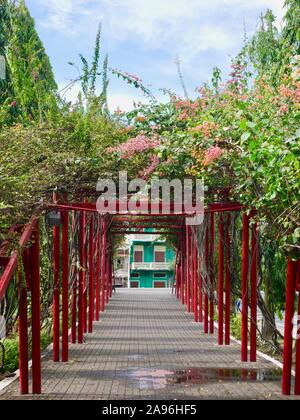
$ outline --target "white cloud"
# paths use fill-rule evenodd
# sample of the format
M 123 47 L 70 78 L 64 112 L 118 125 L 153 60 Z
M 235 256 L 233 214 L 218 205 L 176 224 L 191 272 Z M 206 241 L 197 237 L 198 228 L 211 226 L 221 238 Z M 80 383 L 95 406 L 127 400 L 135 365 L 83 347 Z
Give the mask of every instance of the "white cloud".
M 121 47 L 120 63 L 116 64 L 129 71 L 143 73 L 158 88 L 158 82 L 175 88 L 179 83 L 176 67 L 174 63 L 177 53 L 183 61 L 182 71 L 199 84 L 210 77 L 211 68 L 217 64 L 221 67 L 228 62 L 227 57 L 239 51 L 243 36 L 243 20 L 245 19 L 246 27 L 253 30 L 258 21 L 260 14 L 270 7 L 281 22 L 284 15 L 283 0 L 31 0 L 36 2 L 39 8 L 43 7 L 43 20 L 38 22 L 51 30 L 57 31 L 73 45 L 76 51 L 76 42 L 83 39 L 89 40 L 86 44 L 89 51 L 92 45 L 88 43 L 94 35 L 99 22 L 103 23 L 103 31 L 109 44 L 106 48 L 117 56 Z M 134 100 L 139 100 L 137 92 L 129 93 L 117 87 L 110 97 L 110 110 L 120 108 L 126 110 L 130 109 Z M 66 94 L 73 103 L 77 96 L 78 89 L 74 88 Z M 128 43 L 130 61 L 124 55 L 124 49 Z
M 144 98 L 140 98 L 136 97 L 139 95 L 128 94 L 130 93 L 125 93 L 119 92 L 121 93 L 109 93 L 108 100 L 108 105 L 111 112 L 113 112 L 119 109 L 124 112 L 131 111 L 134 107 L 134 102 L 136 102 L 139 100 L 143 100 L 144 102 Z
M 110 26 L 114 26 L 114 33 L 116 37 L 123 37 L 131 32 L 141 36 L 146 41 L 151 41 L 157 38 L 160 34 L 164 34 L 177 28 L 180 22 L 198 21 L 198 23 L 206 19 L 207 15 L 219 10 L 223 7 L 235 11 L 238 9 L 255 10 L 270 8 L 274 10 L 277 15 L 280 19 L 284 16 L 283 7 L 284 0 L 210 0 L 165 0 L 67 0 L 41 0 L 44 5 L 48 10 L 48 17 L 42 24 L 61 30 L 81 31 L 87 29 L 86 24 L 88 20 L 92 20 L 104 18 L 104 23 Z M 187 24 L 184 29 L 188 28 Z
M 94 17 L 93 13 L 97 10 L 89 8 L 95 4 L 95 0 L 38 0 L 38 3 L 42 3 L 42 4 L 47 12 L 47 17 L 38 22 L 43 26 L 54 30 L 73 35 L 82 33 L 83 30 L 86 30 L 86 26 L 88 25 L 88 21 Z M 99 0 L 96 4 L 100 5 Z
M 158 48 L 166 51 L 171 47 L 182 55 L 183 51 L 187 61 L 191 60 L 196 54 L 210 49 L 214 49 L 222 51 L 234 48 L 241 38 L 236 36 L 236 29 L 231 20 L 222 22 L 222 12 L 232 14 L 232 20 L 238 13 L 240 19 L 247 18 L 247 14 L 251 11 L 257 11 L 257 15 L 268 8 L 272 8 L 280 20 L 284 16 L 283 6 L 284 0 L 209 0 L 149 0 L 41 0 L 47 11 L 47 18 L 40 23 L 48 27 L 67 34 L 81 36 L 96 28 L 97 22 L 101 21 L 110 43 L 129 40 L 139 42 L 147 48 Z
M 180 53 L 184 56 L 185 60 L 189 62 L 196 56 L 200 53 L 209 50 L 229 51 L 233 48 L 240 44 L 240 39 L 233 33 L 220 26 L 218 27 L 214 27 L 207 24 L 197 29 L 187 31 L 182 40 L 181 50 Z

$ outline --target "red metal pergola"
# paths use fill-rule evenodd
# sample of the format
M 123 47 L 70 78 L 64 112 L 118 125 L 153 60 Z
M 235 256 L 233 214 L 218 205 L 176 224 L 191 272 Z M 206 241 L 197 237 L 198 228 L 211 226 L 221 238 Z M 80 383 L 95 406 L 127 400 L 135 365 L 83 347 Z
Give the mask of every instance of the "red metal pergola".
M 112 253 L 114 235 L 145 234 L 144 229 L 153 228 L 152 234 L 174 235 L 178 240 L 176 264 L 176 296 L 186 308 L 188 312 L 193 312 L 195 322 L 203 323 L 205 334 L 215 334 L 215 307 L 217 307 L 218 345 L 230 345 L 231 285 L 230 260 L 230 237 L 229 230 L 232 212 L 242 213 L 242 270 L 241 274 L 242 306 L 241 362 L 255 362 L 257 355 L 257 295 L 259 234 L 254 211 L 247 212 L 240 203 L 212 203 L 205 211 L 207 222 L 204 234 L 204 248 L 201 252 L 198 247 L 197 236 L 199 226 L 188 226 L 185 219 L 192 216 L 180 210 L 172 204 L 168 212 L 163 212 L 163 205 L 156 205 L 156 212 L 151 214 L 152 206 L 148 204 L 148 212 L 124 213 L 124 204 L 117 203 L 115 214 L 98 214 L 96 202 L 87 202 L 69 203 L 54 196 L 54 202 L 34 217 L 27 226 L 12 228 L 11 232 L 20 232 L 19 248 L 10 253 L 6 243 L 0 250 L 0 265 L 3 269 L 0 279 L 0 302 L 3 298 L 16 272 L 19 280 L 19 308 L 20 390 L 21 394 L 29 394 L 28 343 L 28 291 L 31 296 L 32 318 L 32 393 L 41 394 L 40 291 L 40 264 L 39 217 L 53 209 L 60 214 L 60 223 L 53 226 L 52 244 L 53 252 L 53 361 L 67 362 L 69 345 L 69 319 L 71 318 L 70 342 L 83 344 L 84 334 L 93 332 L 93 322 L 99 320 L 100 313 L 104 311 L 112 295 L 113 285 Z M 288 261 L 287 280 L 284 361 L 282 392 L 287 395 L 291 392 L 293 329 L 293 319 L 295 308 L 295 294 L 300 291 L 300 262 Z M 76 227 L 76 216 L 79 221 L 78 244 L 79 266 L 70 266 L 70 238 Z M 297 339 L 295 394 L 300 395 L 300 343 Z M 76 281 L 70 288 L 70 274 L 75 275 Z M 217 290 L 214 289 L 215 280 L 213 272 L 217 272 Z M 204 265 L 208 268 L 205 274 L 201 269 Z M 298 308 L 300 317 L 300 297 Z M 25 283 L 22 275 L 24 271 Z M 60 321 L 62 326 L 60 333 Z

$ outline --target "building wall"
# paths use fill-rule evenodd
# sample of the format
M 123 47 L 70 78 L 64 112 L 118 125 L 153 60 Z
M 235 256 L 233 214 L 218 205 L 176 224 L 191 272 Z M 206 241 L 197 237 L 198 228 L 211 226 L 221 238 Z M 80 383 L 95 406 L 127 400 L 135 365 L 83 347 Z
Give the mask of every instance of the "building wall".
M 130 262 L 131 264 L 134 260 L 134 247 L 137 246 L 143 246 L 144 250 L 144 262 L 154 262 L 154 252 L 155 246 L 165 246 L 165 244 L 160 242 L 158 243 L 144 242 L 138 241 L 140 242 L 133 242 L 130 253 Z M 173 250 L 172 249 L 167 247 L 166 252 L 166 262 L 169 263 L 173 262 L 175 258 L 175 254 Z
M 139 288 L 154 288 L 155 284 L 155 282 L 164 283 L 166 288 L 172 286 L 172 280 L 174 280 L 174 272 L 172 271 L 160 271 L 159 273 L 165 273 L 167 277 L 154 278 L 154 273 L 158 273 L 158 272 L 151 271 L 133 270 L 135 271 L 131 271 L 131 275 L 130 281 L 133 282 L 138 282 L 139 284 Z M 132 275 L 133 273 L 137 273 L 139 274 L 139 278 L 134 278 Z
M 165 287 L 169 287 L 174 279 L 174 270 L 170 271 L 166 270 L 130 270 L 130 282 L 138 283 L 139 288 L 154 288 L 154 282 L 164 283 Z M 131 248 L 130 255 L 130 264 L 134 263 L 134 252 L 135 246 L 143 247 L 144 251 L 144 261 L 142 262 L 149 263 L 154 262 L 154 251 L 156 246 L 166 246 L 166 244 L 162 242 L 151 242 L 133 241 Z M 173 263 L 175 259 L 175 255 L 174 251 L 170 248 L 166 247 L 166 263 Z M 154 277 L 154 273 L 164 273 L 165 277 L 158 278 Z M 138 274 L 140 276 L 138 278 L 134 277 L 134 274 Z

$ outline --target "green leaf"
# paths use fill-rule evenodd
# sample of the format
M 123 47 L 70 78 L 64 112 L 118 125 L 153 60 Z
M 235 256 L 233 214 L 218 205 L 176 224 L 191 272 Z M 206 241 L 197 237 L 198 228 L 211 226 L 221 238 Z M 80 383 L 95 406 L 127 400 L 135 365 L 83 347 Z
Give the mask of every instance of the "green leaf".
M 243 142 L 248 140 L 251 136 L 251 133 L 249 132 L 247 132 L 243 134 L 241 138 L 241 139 Z
M 252 129 L 256 128 L 256 124 L 252 122 L 248 121 L 247 123 L 247 127 Z
M 249 149 L 252 151 L 256 149 L 256 142 L 252 140 L 252 141 L 249 142 Z
M 247 121 L 246 120 L 242 120 L 240 123 L 240 127 L 243 131 L 247 129 Z

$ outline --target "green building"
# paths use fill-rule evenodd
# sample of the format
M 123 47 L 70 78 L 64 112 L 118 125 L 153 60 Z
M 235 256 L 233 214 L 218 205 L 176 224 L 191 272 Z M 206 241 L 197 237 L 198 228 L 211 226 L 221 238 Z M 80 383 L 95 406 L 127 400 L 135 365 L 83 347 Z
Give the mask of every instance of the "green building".
M 160 240 L 160 237 L 150 233 L 146 235 L 135 235 L 131 245 L 130 254 L 130 288 L 165 288 L 172 287 L 175 276 L 174 268 L 175 262 L 175 253 L 164 241 Z

